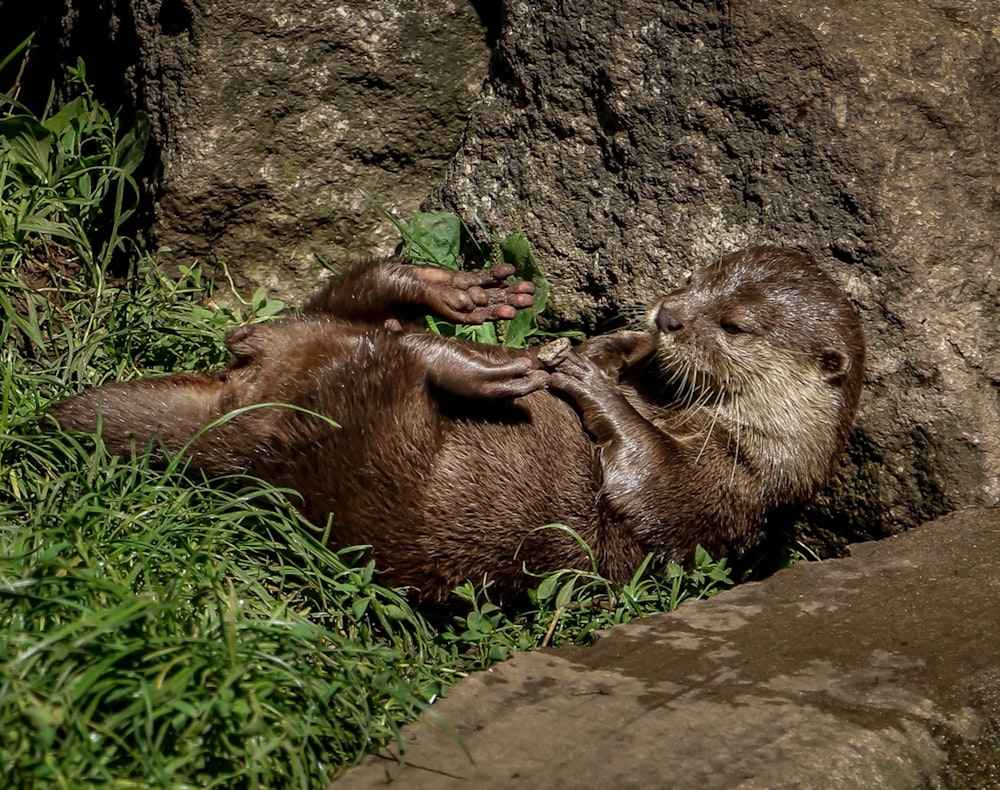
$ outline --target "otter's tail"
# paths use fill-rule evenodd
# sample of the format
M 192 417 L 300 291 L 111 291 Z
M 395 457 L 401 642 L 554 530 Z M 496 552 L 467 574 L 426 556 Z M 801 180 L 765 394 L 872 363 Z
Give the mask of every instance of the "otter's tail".
M 150 445 L 155 453 L 164 449 L 171 455 L 189 448 L 197 465 L 213 473 L 222 474 L 241 470 L 230 468 L 229 460 L 210 453 L 214 460 L 205 455 L 206 443 L 198 433 L 220 416 L 220 396 L 223 385 L 220 380 L 204 376 L 176 374 L 167 376 L 106 384 L 60 401 L 48 411 L 47 416 L 61 428 L 101 434 L 106 447 L 112 454 L 125 455 L 143 451 Z

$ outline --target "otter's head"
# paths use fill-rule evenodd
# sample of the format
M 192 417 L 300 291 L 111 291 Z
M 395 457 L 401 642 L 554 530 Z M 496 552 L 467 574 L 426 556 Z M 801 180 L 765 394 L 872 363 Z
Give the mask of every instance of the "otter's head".
M 841 289 L 806 256 L 792 249 L 758 247 L 726 256 L 719 261 L 694 273 L 685 286 L 651 303 L 647 313 L 648 327 L 657 338 L 657 359 L 668 382 L 678 390 L 679 403 L 686 408 L 709 411 L 714 423 L 728 431 L 751 462 L 794 484 L 807 497 L 830 475 L 836 458 L 847 439 L 859 399 L 866 347 L 860 317 Z

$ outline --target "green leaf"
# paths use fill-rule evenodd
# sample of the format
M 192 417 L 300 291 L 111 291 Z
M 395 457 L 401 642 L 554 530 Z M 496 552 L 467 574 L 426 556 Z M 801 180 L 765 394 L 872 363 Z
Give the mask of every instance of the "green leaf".
M 539 601 L 546 601 L 552 598 L 553 593 L 560 580 L 560 574 L 556 572 L 545 577 L 537 589 L 537 593 Z
M 544 310 L 551 290 L 531 250 L 527 240 L 521 233 L 511 233 L 501 241 L 500 246 L 504 261 L 515 266 L 515 276 L 533 283 L 535 287 L 535 301 L 533 307 L 519 310 L 515 318 L 502 324 L 502 333 L 505 345 L 517 348 L 521 348 L 525 346 L 529 337 L 537 333 L 537 316 Z
M 28 167 L 40 181 L 47 184 L 50 176 L 51 133 L 43 124 L 33 117 L 24 115 L 16 115 L 0 119 L 0 138 L 5 140 L 11 151 L 17 158 L 15 162 Z
M 471 337 L 475 341 L 483 344 L 496 345 L 499 343 L 496 324 L 493 322 L 487 322 L 477 326 L 466 327 L 470 330 Z
M 68 240 L 80 244 L 86 244 L 87 240 L 79 231 L 64 223 L 51 221 L 38 216 L 21 219 L 20 226 L 21 230 L 41 235 L 47 235 Z
M 557 608 L 563 608 L 572 600 L 576 582 L 578 577 L 575 575 L 570 575 L 569 579 L 560 589 L 555 602 Z
M 286 305 L 284 301 L 275 299 L 268 299 L 265 303 L 256 310 L 255 317 L 259 319 L 273 316 L 284 310 Z
M 34 33 L 32 33 L 23 40 L 10 52 L 0 60 L 0 70 L 5 68 L 30 45 L 33 39 Z
M 79 120 L 90 114 L 89 102 L 86 96 L 79 96 L 66 104 L 56 113 L 42 121 L 43 126 L 57 137 L 69 130 L 75 139 L 74 126 L 79 124 Z
M 143 159 L 150 135 L 150 121 L 147 114 L 140 111 L 136 115 L 133 126 L 122 138 L 115 147 L 114 162 L 124 175 L 132 175 Z
M 415 262 L 434 265 L 455 270 L 459 270 L 460 260 L 461 221 L 457 215 L 447 212 L 433 211 L 435 212 L 419 212 L 412 215 L 404 237 L 404 247 L 405 255 Z
M 263 286 L 259 286 L 251 297 L 251 305 L 255 312 L 261 307 L 263 306 L 266 300 L 266 290 Z

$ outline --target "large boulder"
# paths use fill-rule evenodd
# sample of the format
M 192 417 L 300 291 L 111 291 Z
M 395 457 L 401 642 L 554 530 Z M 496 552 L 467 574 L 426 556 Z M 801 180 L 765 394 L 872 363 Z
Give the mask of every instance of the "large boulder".
M 391 251 L 397 239 L 394 230 L 362 196 L 362 188 L 395 209 L 414 210 L 443 173 L 458 144 L 468 109 L 478 94 L 490 58 L 486 30 L 471 3 L 463 1 L 383 0 L 329 4 L 292 0 L 214 0 L 208 4 L 180 0 L 131 1 L 139 53 L 135 82 L 139 106 L 149 111 L 162 164 L 158 187 L 156 238 L 172 250 L 166 260 L 189 263 L 193 259 L 228 265 L 243 284 L 262 284 L 283 295 L 299 295 L 314 288 L 321 258 L 336 264 L 346 258 Z
M 555 310 L 562 319 L 595 327 L 681 279 L 685 272 L 739 246 L 766 241 L 808 249 L 843 284 L 864 312 L 870 346 L 869 374 L 858 427 L 840 476 L 808 518 L 813 529 L 843 539 L 887 534 L 963 505 L 993 503 L 1000 494 L 1000 330 L 998 326 L 997 229 L 1000 225 L 1000 41 L 1000 8 L 989 0 L 895 0 L 818 4 L 803 0 L 724 2 L 609 0 L 504 2 L 504 27 L 490 76 L 470 120 L 463 144 L 433 202 L 500 224 L 516 208 L 555 287 Z
M 166 263 L 226 265 L 242 291 L 263 283 L 275 294 L 296 299 L 313 290 L 325 260 L 336 266 L 342 259 L 391 252 L 399 236 L 362 195 L 362 189 L 403 215 L 417 208 L 443 174 L 460 141 L 469 108 L 480 92 L 500 18 L 493 4 L 471 0 L 349 0 L 332 4 L 289 0 L 103 0 L 75 4 L 60 0 L 9 4 L 0 38 L 6 53 L 33 31 L 35 49 L 15 84 L 19 99 L 41 112 L 54 81 L 58 94 L 70 96 L 65 69 L 82 57 L 96 96 L 129 124 L 136 110 L 148 113 L 152 122 L 151 152 L 146 173 L 149 198 L 133 231 L 149 230 Z

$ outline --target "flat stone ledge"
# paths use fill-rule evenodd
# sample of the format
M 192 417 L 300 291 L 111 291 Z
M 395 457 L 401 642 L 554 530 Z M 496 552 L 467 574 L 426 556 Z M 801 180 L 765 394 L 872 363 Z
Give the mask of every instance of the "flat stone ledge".
M 408 743 L 402 769 L 394 749 L 367 759 L 337 783 L 349 787 L 449 788 L 472 787 L 648 788 L 967 788 L 1000 786 L 1000 578 L 1000 508 L 962 510 L 895 538 L 852 546 L 850 558 L 797 566 L 672 613 L 649 618 L 607 631 L 594 646 L 522 653 L 490 670 L 465 679 L 405 733 Z

